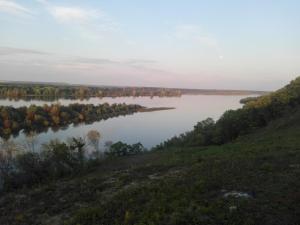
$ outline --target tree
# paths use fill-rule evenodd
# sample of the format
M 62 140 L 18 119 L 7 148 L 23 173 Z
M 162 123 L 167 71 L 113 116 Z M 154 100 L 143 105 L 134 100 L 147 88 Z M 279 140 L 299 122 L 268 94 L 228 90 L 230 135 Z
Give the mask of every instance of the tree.
M 131 146 L 130 153 L 131 154 L 133 155 L 138 154 L 144 151 L 145 151 L 145 149 L 143 145 L 139 142 L 139 143 L 134 144 Z
M 109 149 L 106 153 L 109 156 L 117 157 L 122 156 L 133 155 L 138 154 L 144 151 L 145 149 L 141 143 L 137 143 L 132 145 L 129 145 L 120 141 L 111 145 Z
M 37 143 L 38 143 L 38 140 L 36 132 L 30 131 L 32 132 L 28 132 L 30 133 L 26 135 L 26 140 L 25 138 L 24 143 L 23 145 L 25 149 L 31 152 L 35 152 Z
M 99 151 L 99 144 L 101 136 L 99 132 L 96 130 L 90 130 L 87 135 L 87 136 L 89 143 L 90 144 L 94 147 L 96 151 Z
M 77 159 L 79 160 L 80 164 L 80 166 L 83 166 L 84 162 L 85 154 L 84 147 L 86 144 L 85 140 L 83 138 L 79 137 L 80 138 L 72 138 L 71 144 L 70 147 L 71 150 L 76 150 L 77 152 Z
M 115 104 L 111 105 L 106 103 L 101 105 L 85 104 L 71 104 L 67 106 L 62 106 L 58 104 L 39 106 L 32 105 L 29 107 L 14 108 L 9 106 L 0 106 L 0 136 L 9 137 L 13 131 L 15 133 L 23 129 L 27 132 L 30 131 L 39 131 L 49 127 L 49 126 L 57 128 L 73 123 L 85 122 L 88 123 L 121 115 L 131 114 L 138 111 L 142 106 L 136 105 Z M 100 138 L 98 134 L 94 132 L 95 134 L 91 133 L 91 141 L 97 149 L 96 145 Z
M 9 178 L 11 174 L 14 170 L 15 166 L 15 157 L 19 151 L 18 147 L 15 143 L 11 141 L 7 141 L 3 140 L 0 144 L 0 190 L 2 190 L 6 184 L 6 182 Z

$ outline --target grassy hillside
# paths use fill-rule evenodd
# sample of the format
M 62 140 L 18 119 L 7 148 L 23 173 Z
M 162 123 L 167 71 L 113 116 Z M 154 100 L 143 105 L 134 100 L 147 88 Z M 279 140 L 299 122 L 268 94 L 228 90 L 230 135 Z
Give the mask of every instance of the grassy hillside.
M 198 124 L 192 132 L 172 140 L 153 151 L 133 156 L 106 159 L 83 173 L 47 184 L 17 190 L 0 197 L 0 224 L 7 225 L 19 224 L 78 225 L 121 225 L 125 224 L 154 225 L 191 225 L 195 224 L 211 225 L 215 224 L 234 225 L 297 225 L 300 221 L 300 109 L 300 78 L 284 88 L 268 96 L 262 97 L 248 103 L 240 110 L 226 112 L 220 120 L 215 122 L 208 119 Z
M 98 224 L 216 224 L 278 224 L 293 225 L 300 221 L 300 117 L 300 113 L 296 112 L 292 115 L 274 121 L 267 126 L 253 134 L 244 136 L 231 143 L 219 146 L 184 148 L 173 148 L 162 151 L 156 151 L 136 156 L 120 158 L 105 161 L 87 174 L 31 189 L 25 189 L 0 197 L 0 224 L 83 224 L 89 225 Z

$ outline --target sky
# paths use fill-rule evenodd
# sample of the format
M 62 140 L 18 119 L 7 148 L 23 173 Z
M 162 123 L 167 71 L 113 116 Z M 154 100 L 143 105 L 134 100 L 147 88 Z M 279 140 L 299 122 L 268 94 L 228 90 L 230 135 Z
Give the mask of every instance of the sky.
M 0 0 L 0 80 L 63 82 L 78 84 L 87 84 L 129 86 L 157 86 L 187 88 L 273 90 L 279 88 L 300 75 L 300 0 L 253 0 L 249 1 L 231 0 L 132 0 L 128 1 L 116 0 Z

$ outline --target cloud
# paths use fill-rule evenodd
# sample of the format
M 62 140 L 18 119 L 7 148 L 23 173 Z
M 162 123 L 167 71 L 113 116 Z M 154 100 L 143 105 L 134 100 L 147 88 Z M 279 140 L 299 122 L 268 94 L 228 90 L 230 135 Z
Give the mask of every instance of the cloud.
M 150 69 L 149 65 L 155 64 L 158 62 L 154 60 L 144 59 L 136 59 L 120 60 L 120 61 L 102 58 L 87 58 L 79 57 L 81 58 L 70 59 L 69 64 L 93 65 L 93 66 L 106 65 L 123 66 L 132 68 L 137 69 L 147 70 L 152 71 L 158 71 L 157 69 L 151 68 Z
M 72 56 L 67 56 L 55 54 L 50 53 L 36 50 L 28 49 L 5 47 L 0 47 L 0 62 L 5 63 L 11 65 L 27 65 L 43 67 L 62 68 L 70 70 L 87 70 L 85 69 L 93 70 L 101 68 L 119 69 L 124 68 L 144 72 L 146 71 L 151 72 L 163 72 L 160 70 L 152 67 L 153 63 L 154 64 L 158 62 L 154 60 L 144 59 L 133 59 L 115 60 L 107 58 L 76 57 Z M 26 57 L 23 56 L 26 55 Z
M 158 62 L 154 60 L 144 59 L 138 59 L 118 60 L 114 60 L 103 58 L 88 58 L 81 57 L 77 58 L 70 58 L 66 60 L 61 64 L 59 64 L 63 67 L 76 68 L 87 68 L 106 67 L 125 68 L 129 68 L 143 72 L 147 71 L 148 72 L 166 72 L 159 69 L 155 68 L 152 67 L 152 65 L 157 63 Z
M 113 31 L 118 29 L 118 24 L 106 13 L 99 9 L 84 8 L 82 7 L 71 5 L 73 6 L 63 5 L 57 5 L 50 2 L 46 0 L 35 0 L 39 3 L 42 4 L 45 8 L 55 20 L 61 24 L 70 25 L 74 27 L 78 26 L 78 30 L 82 33 L 82 36 L 88 38 L 95 37 L 99 36 L 99 33 L 106 31 Z
M 11 0 L 0 0 L 0 12 L 2 12 L 15 15 L 30 15 L 32 14 L 31 10 Z
M 85 24 L 101 17 L 101 13 L 99 11 L 95 10 L 84 9 L 77 7 L 69 7 L 57 6 L 53 6 L 49 8 L 49 10 L 52 16 L 58 21 L 62 23 L 74 23 Z
M 72 61 L 76 63 L 95 64 L 119 64 L 119 62 L 108 59 L 92 58 L 84 58 L 80 57 L 82 58 L 77 58 L 73 60 Z
M 48 53 L 34 50 L 26 49 L 15 48 L 7 47 L 0 47 L 0 56 L 2 55 L 6 55 L 23 54 L 31 54 L 46 55 L 50 53 Z
M 158 62 L 155 60 L 138 59 L 129 59 L 131 60 L 127 60 L 123 63 L 125 63 L 129 65 L 149 64 L 154 64 Z
M 109 36 L 119 30 L 119 24 L 114 21 L 108 14 L 103 11 L 99 9 L 94 9 L 71 5 L 58 5 L 46 0 L 35 0 L 44 7 L 49 14 L 60 24 L 66 26 L 74 31 L 78 32 L 78 36 L 89 41 L 93 41 L 98 40 L 106 36 Z

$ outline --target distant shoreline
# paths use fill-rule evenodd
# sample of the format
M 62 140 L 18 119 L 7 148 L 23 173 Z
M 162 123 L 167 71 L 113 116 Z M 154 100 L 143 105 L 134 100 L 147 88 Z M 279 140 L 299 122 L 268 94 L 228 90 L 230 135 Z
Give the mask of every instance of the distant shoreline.
M 106 96 L 102 97 L 124 97 L 122 96 L 116 96 L 116 92 L 125 90 L 129 91 L 144 92 L 144 95 L 139 96 L 151 96 L 150 92 L 151 93 L 155 92 L 154 96 L 156 96 L 163 93 L 156 94 L 159 92 L 169 92 L 170 96 L 183 95 L 250 95 L 254 94 L 258 95 L 262 95 L 270 93 L 269 91 L 251 90 L 244 90 L 222 89 L 218 89 L 210 88 L 206 89 L 200 88 L 186 88 L 164 87 L 137 86 L 125 86 L 103 85 L 74 84 L 54 82 L 41 82 L 19 81 L 0 81 L 0 88 L 7 87 L 13 88 L 28 87 L 37 87 L 44 88 L 42 87 L 61 88 L 74 89 L 83 88 L 87 88 L 96 89 L 102 91 L 109 90 L 115 93 L 110 93 Z M 28 94 L 27 97 L 41 97 L 41 95 L 34 95 Z M 99 97 L 97 96 L 84 96 L 87 97 Z M 134 96 L 131 92 L 129 96 Z
M 139 109 L 139 112 L 150 112 L 159 111 L 170 110 L 177 109 L 174 107 L 154 107 L 148 108 L 147 107 Z

